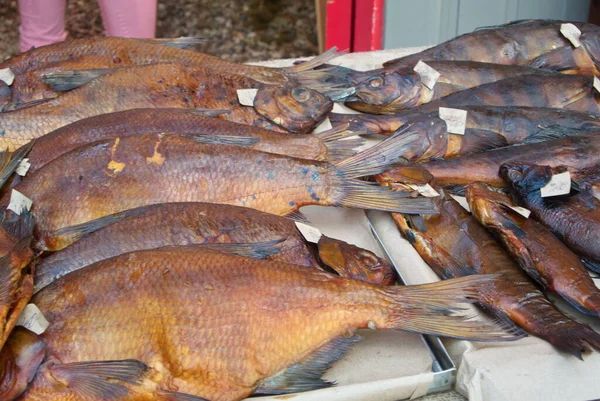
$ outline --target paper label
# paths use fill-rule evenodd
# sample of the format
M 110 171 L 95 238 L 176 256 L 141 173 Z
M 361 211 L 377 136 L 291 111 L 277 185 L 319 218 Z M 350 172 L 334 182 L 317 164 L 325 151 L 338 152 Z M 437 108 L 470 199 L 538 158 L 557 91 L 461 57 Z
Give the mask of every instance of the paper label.
M 461 135 L 464 135 L 466 126 L 467 112 L 466 110 L 457 109 L 451 108 L 439 107 L 439 117 L 446 122 L 448 134 L 449 133 Z
M 530 210 L 527 209 L 519 206 L 510 206 L 510 208 L 519 214 L 526 218 L 528 218 L 529 217 L 531 213 Z
M 419 61 L 416 65 L 413 70 L 418 73 L 420 77 L 422 82 L 425 86 L 432 91 L 436 83 L 440 76 L 440 73 L 422 61 Z
M 540 189 L 542 197 L 546 197 L 557 196 L 567 194 L 570 192 L 571 184 L 570 172 L 566 172 L 558 174 L 552 176 L 550 181 L 546 185 Z
M 14 81 L 15 76 L 11 69 L 9 68 L 3 68 L 5 69 L 0 69 L 0 80 L 4 81 L 8 86 L 11 86 Z
M 449 195 L 456 201 L 466 210 L 469 212 L 470 212 L 470 207 L 466 199 L 466 197 L 457 195 L 451 195 L 453 194 Z
M 303 223 L 299 222 L 295 222 L 296 226 L 303 236 L 308 242 L 317 244 L 322 236 L 322 234 L 319 229 Z
M 600 91 L 600 80 L 596 77 L 594 75 L 593 82 L 593 86 L 599 93 Z
M 24 195 L 16 190 L 12 189 L 10 201 L 7 209 L 11 210 L 19 215 L 24 211 L 29 211 L 32 205 L 32 200 L 28 198 Z
M 435 197 L 440 196 L 438 192 L 432 187 L 428 184 L 423 185 L 407 184 L 410 188 L 414 190 L 419 192 L 422 196 L 429 197 Z
M 348 107 L 341 103 L 335 102 L 332 109 L 332 113 L 343 114 L 361 114 L 361 113 Z
M 241 105 L 248 106 L 253 106 L 254 104 L 254 100 L 256 96 L 258 89 L 238 89 L 237 92 L 238 100 Z
M 15 170 L 16 173 L 21 176 L 25 176 L 31 165 L 28 158 L 23 158 Z
M 18 319 L 16 323 L 17 326 L 22 326 L 36 334 L 39 335 L 45 332 L 49 325 L 49 323 L 35 304 L 28 304 L 24 309 Z
M 329 130 L 333 128 L 333 127 L 328 116 L 313 130 L 313 133 L 317 133 L 316 134 L 324 132 Z
M 576 26 L 571 23 L 562 23 L 561 26 L 560 31 L 565 38 L 569 40 L 574 47 L 577 48 L 581 46 L 579 39 L 582 33 Z

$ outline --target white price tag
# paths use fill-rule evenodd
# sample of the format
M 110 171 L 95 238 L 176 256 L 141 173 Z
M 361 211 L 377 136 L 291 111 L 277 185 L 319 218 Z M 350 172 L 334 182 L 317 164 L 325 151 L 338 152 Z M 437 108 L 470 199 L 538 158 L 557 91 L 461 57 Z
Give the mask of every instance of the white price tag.
M 542 197 L 548 197 L 562 195 L 570 193 L 571 183 L 570 172 L 565 172 L 558 174 L 552 176 L 550 181 L 546 185 L 540 189 Z
M 440 73 L 422 61 L 419 61 L 413 69 L 414 71 L 418 73 L 420 77 L 422 82 L 425 86 L 432 91 L 436 83 L 440 76 Z
M 526 218 L 528 218 L 529 217 L 531 213 L 530 210 L 527 209 L 519 206 L 510 206 L 510 208 L 519 214 Z
M 24 195 L 16 190 L 12 189 L 10 201 L 7 209 L 11 210 L 19 215 L 24 211 L 29 211 L 32 205 L 32 200 L 28 198 Z
M 322 234 L 319 229 L 303 223 L 299 222 L 295 222 L 296 226 L 301 233 L 304 238 L 309 242 L 317 244 L 322 236 Z
M 594 75 L 593 82 L 593 86 L 599 93 L 600 91 L 600 80 L 596 77 Z
M 562 23 L 561 26 L 560 31 L 565 38 L 569 40 L 574 47 L 577 48 L 581 46 L 579 39 L 582 33 L 576 26 L 571 23 Z
M 460 204 L 463 208 L 469 212 L 470 212 L 470 207 L 466 199 L 466 197 L 457 195 L 454 195 L 450 194 L 451 197 Z
M 8 86 L 11 86 L 14 81 L 15 76 L 11 69 L 9 68 L 3 68 L 5 69 L 0 69 L 0 80 L 4 81 Z
M 320 133 L 327 131 L 333 128 L 333 127 L 329 118 L 327 116 L 313 131 L 313 133 L 317 134 Z
M 241 105 L 248 106 L 253 106 L 254 104 L 254 100 L 256 96 L 258 89 L 239 89 L 235 92 L 237 92 L 238 100 Z
M 361 113 L 348 107 L 341 103 L 335 102 L 332 109 L 332 113 L 343 114 L 361 114 Z
M 446 122 L 448 134 L 449 133 L 461 135 L 464 135 L 466 126 L 467 112 L 466 110 L 457 109 L 451 108 L 439 107 L 439 117 Z
M 428 184 L 423 185 L 407 184 L 410 188 L 418 192 L 425 197 L 435 197 L 440 196 L 438 192 L 432 187 Z
M 25 176 L 31 165 L 29 162 L 29 158 L 23 158 L 15 170 L 16 173 L 21 176 Z
M 45 332 L 49 325 L 49 323 L 35 304 L 28 304 L 24 309 L 18 319 L 16 323 L 17 326 L 22 326 L 36 334 L 39 335 Z

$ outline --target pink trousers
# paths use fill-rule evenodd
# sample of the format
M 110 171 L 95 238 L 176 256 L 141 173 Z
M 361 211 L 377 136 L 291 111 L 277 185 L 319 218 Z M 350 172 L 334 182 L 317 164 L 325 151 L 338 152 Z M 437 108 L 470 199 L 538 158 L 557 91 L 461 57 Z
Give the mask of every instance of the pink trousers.
M 19 0 L 19 9 L 21 20 L 20 31 L 20 51 L 26 51 L 33 47 L 37 47 L 65 40 L 66 36 L 65 23 L 66 0 Z M 107 36 L 133 37 L 140 38 L 153 38 L 155 34 L 157 0 L 98 0 L 101 10 L 102 18 Z

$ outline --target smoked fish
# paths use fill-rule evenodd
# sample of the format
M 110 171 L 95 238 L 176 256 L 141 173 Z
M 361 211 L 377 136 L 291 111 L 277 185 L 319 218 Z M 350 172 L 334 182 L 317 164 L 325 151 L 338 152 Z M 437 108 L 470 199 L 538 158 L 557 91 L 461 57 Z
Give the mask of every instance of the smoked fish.
M 106 38 L 82 39 L 70 40 L 37 48 L 13 57 L 0 63 L 0 69 L 9 68 L 16 76 L 13 88 L 13 102 L 20 103 L 43 99 L 54 94 L 43 93 L 50 89 L 42 80 L 43 74 L 59 71 L 117 68 L 163 63 L 171 63 L 209 69 L 216 72 L 227 71 L 232 74 L 243 76 L 267 85 L 320 86 L 314 79 L 318 77 L 322 79 L 328 75 L 327 71 L 312 71 L 313 68 L 335 57 L 335 48 L 304 63 L 292 67 L 282 68 L 273 68 L 228 62 L 216 57 L 198 52 L 177 48 L 198 42 L 193 38 L 167 39 L 137 39 L 108 37 Z
M 52 160 L 78 147 L 102 140 L 139 134 L 160 133 L 179 135 L 189 134 L 201 140 L 200 136 L 207 136 L 207 141 L 212 137 L 237 137 L 258 138 L 257 142 L 248 146 L 254 149 L 267 152 L 320 161 L 333 161 L 345 158 L 355 153 L 354 149 L 364 142 L 360 139 L 347 139 L 352 132 L 344 132 L 342 126 L 340 130 L 307 135 L 279 133 L 258 127 L 253 127 L 206 116 L 205 114 L 212 115 L 210 111 L 183 109 L 133 109 L 120 112 L 103 114 L 77 121 L 38 138 L 27 155 L 30 166 L 29 173 L 36 171 Z
M 400 329 L 476 340 L 509 340 L 519 338 L 508 325 L 456 314 L 455 307 L 480 298 L 479 289 L 494 281 L 496 277 L 471 277 L 419 286 L 383 287 L 350 279 L 340 278 L 311 268 L 200 250 L 196 247 L 138 251 L 103 261 L 63 277 L 37 294 L 33 300 L 52 324 L 41 336 L 46 345 L 46 358 L 33 381 L 22 397 L 22 401 L 78 399 L 84 395 L 91 401 L 102 400 L 112 394 L 116 400 L 188 400 L 235 401 L 255 393 L 272 394 L 311 390 L 332 385 L 319 379 L 325 369 L 359 339 L 351 334 L 357 328 Z
M 600 34 L 600 27 L 592 24 L 579 22 L 569 22 L 581 31 L 579 39 L 581 46 L 575 47 L 561 32 L 561 25 L 568 21 L 542 20 L 521 20 L 497 26 L 480 28 L 472 32 L 462 35 L 421 52 L 386 62 L 383 66 L 415 66 L 419 60 L 467 60 L 510 65 L 522 65 L 550 69 L 567 73 L 592 74 L 598 74 L 600 44 L 598 38 Z
M 505 316 L 528 332 L 549 342 L 559 349 L 581 358 L 581 353 L 595 349 L 600 351 L 600 334 L 562 314 L 541 292 L 489 232 L 478 223 L 476 219 L 453 199 L 443 196 L 440 213 L 435 216 L 412 217 L 394 213 L 393 217 L 401 232 L 440 278 L 445 279 L 473 274 L 500 274 L 501 278 L 483 291 L 482 306 L 499 316 Z
M 408 199 L 409 193 L 396 193 L 357 178 L 378 173 L 395 161 L 405 148 L 418 138 L 417 134 L 392 137 L 367 150 L 333 164 L 290 157 L 257 151 L 240 146 L 202 144 L 188 138 L 157 134 L 144 134 L 96 142 L 76 149 L 52 161 L 26 178 L 14 188 L 34 201 L 32 209 L 36 217 L 35 233 L 38 249 L 60 249 L 70 242 L 51 235 L 61 228 L 77 225 L 114 213 L 152 204 L 186 201 L 220 203 L 249 207 L 279 215 L 294 214 L 302 205 L 340 206 L 422 213 L 435 213 L 435 201 L 425 198 Z M 8 194 L 1 199 L 4 205 L 8 204 Z
M 410 67 L 389 68 L 364 72 L 366 79 L 355 83 L 355 93 L 345 99 L 345 105 L 359 111 L 375 114 L 394 114 L 432 101 L 466 89 L 512 77 L 528 75 L 540 75 L 544 76 L 557 74 L 535 68 L 519 66 L 510 66 L 470 61 L 434 61 L 426 62 L 432 68 L 437 71 L 440 75 L 432 89 L 424 84 L 420 75 Z
M 515 144 L 533 135 L 538 136 L 544 131 L 564 131 L 571 130 L 575 132 L 600 129 L 600 113 L 582 112 L 557 108 L 514 106 L 461 106 L 460 109 L 468 112 L 465 124 L 465 136 L 475 135 L 480 136 L 486 134 L 505 139 L 507 145 Z M 390 135 L 412 119 L 425 117 L 434 118 L 439 117 L 439 110 L 420 112 L 410 111 L 391 115 L 346 114 L 332 113 L 328 116 L 334 127 L 343 126 L 350 130 L 368 135 L 373 134 Z
M 507 195 L 491 188 L 482 183 L 472 183 L 467 188 L 466 195 L 472 215 L 485 227 L 499 238 L 507 250 L 518 262 L 523 270 L 546 291 L 557 293 L 576 308 L 584 313 L 600 316 L 600 289 L 597 288 L 579 257 L 568 248 L 545 226 L 532 218 L 527 218 L 511 208 L 516 206 Z
M 441 186 L 452 185 L 462 186 L 478 181 L 497 187 L 504 187 L 505 183 L 499 174 L 500 166 L 506 163 L 526 160 L 532 163 L 557 167 L 563 165 L 570 171 L 575 173 L 580 170 L 594 166 L 598 163 L 597 156 L 600 151 L 600 135 L 594 131 L 587 133 L 547 140 L 541 144 L 537 142 L 506 147 L 444 160 L 432 160 L 418 165 L 433 175 Z M 398 164 L 380 175 L 380 180 L 394 182 L 401 181 L 406 167 Z
M 320 122 L 333 107 L 333 102 L 327 97 L 311 89 L 267 86 L 260 87 L 254 101 L 254 107 L 239 105 L 236 89 L 257 88 L 257 81 L 223 72 L 219 73 L 204 69 L 195 69 L 172 64 L 146 66 L 125 68 L 103 76 L 58 97 L 27 108 L 0 113 L 0 132 L 4 132 L 0 145 L 12 150 L 34 139 L 75 121 L 102 114 L 138 108 L 224 109 L 230 112 L 218 115 L 222 119 L 279 130 L 308 133 Z
M 600 202 L 591 191 L 572 191 L 571 195 L 547 197 L 541 197 L 540 188 L 546 185 L 551 179 L 553 172 L 564 171 L 563 167 L 554 169 L 549 165 L 539 165 L 521 162 L 505 163 L 500 167 L 500 176 L 505 180 L 510 191 L 519 201 L 523 206 L 530 210 L 534 217 L 548 227 L 572 250 L 584 259 L 588 268 L 600 272 L 600 250 L 598 246 L 600 238 Z
M 279 241 L 277 252 L 264 259 L 311 267 L 322 268 L 315 256 L 292 220 L 245 207 L 204 203 L 185 202 L 151 205 L 114 214 L 78 226 L 61 229 L 59 235 L 67 237 L 70 233 L 73 244 L 60 251 L 49 255 L 35 265 L 34 292 L 38 291 L 62 276 L 104 259 L 133 251 L 171 246 L 218 243 L 255 243 Z M 395 279 L 392 267 L 373 253 L 338 240 L 323 236 L 318 245 L 319 259 L 343 276 L 384 285 L 392 285 Z

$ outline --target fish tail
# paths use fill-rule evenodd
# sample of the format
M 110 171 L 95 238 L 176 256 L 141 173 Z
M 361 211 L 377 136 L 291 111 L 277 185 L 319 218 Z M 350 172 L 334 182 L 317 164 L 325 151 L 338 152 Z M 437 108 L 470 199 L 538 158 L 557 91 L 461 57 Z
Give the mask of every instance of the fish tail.
M 329 61 L 343 53 L 338 52 L 336 47 L 334 47 L 320 55 L 304 62 L 285 69 L 291 76 L 295 78 L 300 86 L 306 87 L 320 91 L 330 91 L 336 88 L 352 86 L 348 81 L 347 73 L 340 69 L 333 66 L 323 66 Z M 339 96 L 338 99 L 344 98 L 354 93 L 353 89 L 351 94 L 350 92 L 345 96 Z
M 587 326 L 574 321 L 565 319 L 558 324 L 549 325 L 544 333 L 533 333 L 534 335 L 539 336 L 545 339 L 562 351 L 569 353 L 582 360 L 582 354 L 590 353 L 592 349 L 600 352 L 600 333 L 595 332 L 594 330 Z
M 338 47 L 332 47 L 332 48 L 323 53 L 304 62 L 290 67 L 285 68 L 290 72 L 297 73 L 303 73 L 301 72 L 312 70 L 328 62 L 334 58 L 342 54 L 343 53 L 338 53 Z
M 341 125 L 318 134 L 313 134 L 318 136 L 324 143 L 327 148 L 330 160 L 342 160 L 358 153 L 357 148 L 363 145 L 366 141 L 364 138 L 357 137 L 355 132 L 348 130 L 346 125 Z
M 492 319 L 485 315 L 467 311 L 468 304 L 479 301 L 482 297 L 480 290 L 499 279 L 496 275 L 477 275 L 421 285 L 390 287 L 385 289 L 392 303 L 391 311 L 386 315 L 386 326 L 390 329 L 398 329 L 434 335 L 477 341 L 506 341 L 519 339 L 525 335 L 523 331 L 509 321 L 500 319 Z
M 349 130 L 356 132 L 360 132 L 365 135 L 391 135 L 405 123 L 399 118 L 393 115 L 382 115 L 352 114 L 330 113 L 329 118 L 334 127 L 341 125 L 347 124 Z

